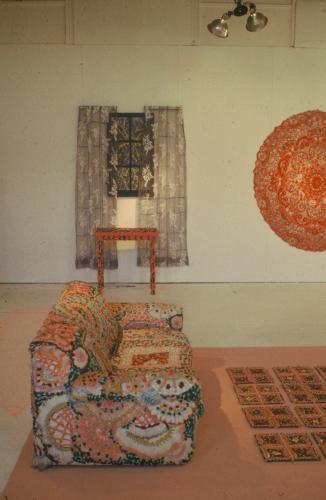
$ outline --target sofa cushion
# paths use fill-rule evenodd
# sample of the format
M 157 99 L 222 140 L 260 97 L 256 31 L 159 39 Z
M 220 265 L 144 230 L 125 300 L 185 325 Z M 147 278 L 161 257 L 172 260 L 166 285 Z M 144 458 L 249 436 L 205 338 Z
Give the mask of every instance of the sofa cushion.
M 107 302 L 106 306 L 109 316 L 118 320 L 123 329 L 157 328 L 163 328 L 175 331 L 182 331 L 183 323 L 183 311 L 181 307 L 172 304 L 156 303 L 113 303 Z
M 84 331 L 88 332 L 93 336 L 95 331 L 101 335 L 106 331 L 108 315 L 106 313 L 104 300 L 97 289 L 86 283 L 78 282 L 73 282 L 68 284 L 63 292 L 59 297 L 53 309 L 59 315 L 72 324 L 76 325 Z
M 111 358 L 116 352 L 120 342 L 122 334 L 122 330 L 118 322 L 113 318 L 108 315 L 104 300 L 97 289 L 86 283 L 78 282 L 69 283 L 59 298 L 54 308 L 54 312 L 72 325 L 78 327 L 83 337 L 82 343 L 86 350 L 92 353 L 97 362 L 97 368 L 104 373 L 109 373 L 111 370 Z
M 71 370 L 69 376 L 70 381 L 74 380 L 81 372 L 90 371 L 95 371 L 107 374 L 111 372 L 112 366 L 111 358 L 116 354 L 122 335 L 122 330 L 118 322 L 111 318 L 107 311 L 103 298 L 95 288 L 89 284 L 77 281 L 68 284 L 60 295 L 53 309 L 49 312 L 36 336 L 30 346 L 30 350 L 32 358 L 33 376 L 36 391 L 40 384 L 35 383 L 37 376 L 34 370 L 39 370 L 38 363 L 38 354 L 44 350 L 38 348 L 42 345 L 50 345 L 68 354 L 71 363 Z M 51 356 L 52 350 L 46 347 L 45 351 Z
M 114 367 L 120 370 L 132 369 L 139 370 L 146 370 L 170 368 L 187 370 L 191 368 L 192 364 L 192 351 L 186 336 L 182 333 L 177 333 L 173 334 L 165 329 L 155 328 L 146 329 L 124 330 L 122 340 L 118 349 L 117 355 L 112 360 Z
M 88 329 L 83 342 L 85 348 L 92 353 L 97 361 L 98 366 L 101 371 L 105 373 L 110 373 L 112 369 L 112 358 L 117 352 L 122 336 L 122 330 L 120 326 L 116 321 L 108 320 L 106 323 L 106 329 L 97 331 L 95 327 L 92 331 Z
M 50 311 L 47 316 L 33 341 L 39 343 L 48 343 L 56 345 L 59 348 L 65 351 L 70 351 L 79 335 L 79 329 L 77 325 L 72 324 L 68 318 L 54 311 Z

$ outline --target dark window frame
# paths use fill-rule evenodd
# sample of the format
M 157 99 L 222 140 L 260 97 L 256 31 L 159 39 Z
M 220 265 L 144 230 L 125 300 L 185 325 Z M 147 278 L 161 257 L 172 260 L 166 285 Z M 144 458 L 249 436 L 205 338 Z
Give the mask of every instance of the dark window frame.
M 132 144 L 142 144 L 142 138 L 139 140 L 132 140 L 132 118 L 137 117 L 141 117 L 145 120 L 145 113 L 132 113 L 128 112 L 124 113 L 122 112 L 120 113 L 114 113 L 110 119 L 108 125 L 109 129 L 111 126 L 112 120 L 122 117 L 128 118 L 129 132 L 129 140 L 116 140 L 116 145 L 123 143 L 129 143 L 129 160 L 128 164 L 120 164 L 118 163 L 117 168 L 129 168 L 129 183 L 130 189 L 124 190 L 118 189 L 117 197 L 134 197 L 132 198 L 138 197 L 138 190 L 131 190 L 131 173 L 133 168 L 137 168 L 139 174 L 142 167 L 142 163 L 139 165 L 134 165 L 132 161 Z M 111 154 L 111 149 L 112 145 L 110 143 L 109 150 L 109 154 Z

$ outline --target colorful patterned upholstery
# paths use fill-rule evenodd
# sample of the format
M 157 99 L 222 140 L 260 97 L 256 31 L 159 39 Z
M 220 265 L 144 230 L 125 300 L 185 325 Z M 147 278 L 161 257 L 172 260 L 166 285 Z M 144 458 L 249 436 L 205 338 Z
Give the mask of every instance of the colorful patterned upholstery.
M 53 465 L 63 464 L 70 465 L 147 465 L 182 464 L 190 459 L 194 450 L 196 423 L 203 410 L 200 386 L 193 373 L 191 348 L 185 335 L 181 332 L 182 322 L 182 310 L 174 306 L 159 304 L 107 304 L 94 287 L 85 283 L 73 282 L 68 285 L 47 317 L 30 347 L 32 362 L 32 402 L 34 449 L 33 465 L 41 469 Z
M 189 343 L 182 332 L 174 333 L 165 329 L 156 328 L 146 329 L 124 330 L 123 337 L 116 356 L 113 359 L 113 363 L 116 368 L 120 370 L 127 369 L 137 369 L 141 368 L 150 369 L 173 368 L 191 372 L 192 364 L 192 351 Z
M 182 308 L 177 306 L 168 304 L 142 303 L 107 303 L 106 306 L 110 317 L 118 320 L 123 329 L 134 329 L 154 327 L 167 329 L 175 331 L 182 331 L 183 323 L 183 317 Z

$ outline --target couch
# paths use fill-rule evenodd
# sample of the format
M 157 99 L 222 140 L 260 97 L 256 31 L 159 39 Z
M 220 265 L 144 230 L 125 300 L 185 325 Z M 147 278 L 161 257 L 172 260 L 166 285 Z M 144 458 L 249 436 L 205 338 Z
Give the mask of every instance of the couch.
M 183 464 L 189 461 L 194 451 L 197 421 L 203 410 L 200 385 L 192 370 L 192 351 L 188 339 L 182 331 L 183 316 L 181 307 L 166 304 L 114 303 L 106 302 L 96 288 L 84 282 L 72 282 L 66 286 L 29 347 L 31 359 L 32 407 L 34 452 L 33 465 L 40 469 L 55 465 L 150 465 Z

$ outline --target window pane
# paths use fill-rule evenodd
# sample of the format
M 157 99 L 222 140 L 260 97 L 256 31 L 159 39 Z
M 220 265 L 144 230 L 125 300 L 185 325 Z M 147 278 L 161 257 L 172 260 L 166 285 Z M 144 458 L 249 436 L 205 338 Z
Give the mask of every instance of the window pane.
M 138 180 L 139 174 L 139 168 L 137 167 L 131 167 L 131 190 L 136 191 L 138 191 L 138 186 L 139 178 Z
M 134 165 L 141 165 L 142 155 L 142 144 L 140 143 L 132 143 L 131 146 L 131 163 Z
M 118 125 L 118 129 L 117 140 L 120 141 L 128 141 L 129 139 L 129 118 L 127 117 L 118 117 L 117 120 Z
M 132 140 L 141 141 L 142 139 L 143 134 L 144 130 L 144 117 L 132 117 L 131 130 L 131 138 Z
M 118 190 L 129 190 L 130 188 L 129 168 L 125 167 L 121 168 L 118 168 L 117 182 L 118 184 Z
M 118 161 L 118 165 L 121 166 L 125 166 L 130 164 L 130 146 L 129 142 L 123 142 L 117 144 Z

